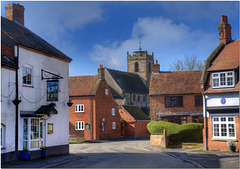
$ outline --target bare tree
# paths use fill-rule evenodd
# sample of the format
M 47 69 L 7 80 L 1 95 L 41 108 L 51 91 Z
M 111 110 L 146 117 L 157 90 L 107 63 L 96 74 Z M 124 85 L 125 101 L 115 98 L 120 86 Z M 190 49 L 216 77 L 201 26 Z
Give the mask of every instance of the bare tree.
M 199 70 L 203 70 L 203 66 L 204 66 L 203 62 L 199 59 L 198 58 L 197 56 L 193 56 L 191 57 L 187 55 L 183 56 L 185 57 L 184 60 L 178 60 L 172 64 L 170 64 L 170 71 L 188 71 Z

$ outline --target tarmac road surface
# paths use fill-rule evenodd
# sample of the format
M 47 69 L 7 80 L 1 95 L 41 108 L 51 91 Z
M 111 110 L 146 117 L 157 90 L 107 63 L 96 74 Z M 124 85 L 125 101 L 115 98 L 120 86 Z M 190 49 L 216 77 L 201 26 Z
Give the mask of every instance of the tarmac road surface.
M 83 155 L 87 157 L 77 160 L 71 161 L 71 162 L 55 166 L 57 168 L 195 168 L 196 166 L 192 164 L 177 158 L 172 157 L 160 152 L 145 149 L 140 145 L 150 140 L 122 140 L 120 141 L 113 141 L 97 143 L 88 143 L 74 144 L 70 144 L 70 153 Z

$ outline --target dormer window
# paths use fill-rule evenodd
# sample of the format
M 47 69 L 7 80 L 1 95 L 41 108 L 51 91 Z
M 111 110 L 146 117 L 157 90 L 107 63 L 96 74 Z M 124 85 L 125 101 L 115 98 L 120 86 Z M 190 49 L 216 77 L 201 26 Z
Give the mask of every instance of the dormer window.
M 234 79 L 234 71 L 229 71 L 227 72 L 222 72 L 216 73 L 212 73 L 212 87 L 215 88 L 233 87 L 234 87 L 235 84 Z

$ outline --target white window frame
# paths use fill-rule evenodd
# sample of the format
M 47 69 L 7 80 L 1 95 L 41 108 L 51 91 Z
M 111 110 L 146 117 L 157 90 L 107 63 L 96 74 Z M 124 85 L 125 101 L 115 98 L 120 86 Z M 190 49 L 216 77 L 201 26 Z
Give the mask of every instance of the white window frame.
M 1 149 L 4 148 L 5 148 L 5 144 L 6 132 L 6 126 L 2 124 L 1 125 Z
M 75 113 L 80 113 L 84 112 L 84 104 L 75 104 Z
M 116 122 L 112 122 L 112 129 L 116 129 Z
M 228 139 L 232 138 L 230 139 L 236 139 L 236 129 L 235 120 L 234 116 L 213 116 L 212 119 L 212 137 L 215 138 Z M 234 126 L 234 136 L 230 136 L 229 133 L 229 124 L 235 125 Z M 215 135 L 214 131 L 215 127 L 214 129 L 214 124 L 216 124 L 217 125 L 218 123 L 218 130 L 219 136 L 215 136 L 214 133 Z M 222 136 L 222 125 L 226 125 L 226 134 L 227 134 L 226 136 Z M 226 121 L 221 121 L 221 118 L 226 118 Z M 233 118 L 233 121 L 229 121 L 229 118 Z M 214 121 L 217 120 L 219 121 Z
M 115 108 L 112 108 L 112 116 L 115 116 Z
M 45 129 L 43 125 L 42 128 L 43 131 L 42 136 L 43 137 L 41 140 L 40 133 L 40 122 L 44 122 L 39 118 L 23 118 L 22 121 L 22 125 L 23 123 L 22 128 L 23 130 L 22 135 L 23 133 L 22 137 L 23 135 L 22 145 L 24 141 L 27 142 L 27 148 L 32 151 L 33 150 L 39 150 L 41 146 L 41 143 L 40 143 L 43 139 L 44 141 L 44 131 Z M 38 120 L 38 138 L 36 139 L 31 139 L 31 134 L 35 134 L 31 131 L 31 120 L 32 120 L 34 119 Z M 27 139 L 24 140 L 24 119 L 27 119 Z M 31 142 L 35 142 L 33 141 L 38 141 L 38 147 L 32 148 L 31 147 Z M 44 142 L 42 146 L 44 146 L 45 143 Z
M 108 89 L 105 89 L 105 95 L 108 95 Z
M 33 86 L 33 68 L 30 66 L 23 66 L 22 69 L 22 84 L 26 86 Z M 25 84 L 23 80 L 24 74 L 25 69 L 27 72 L 29 69 L 31 76 L 31 83 L 30 84 L 26 83 Z
M 84 128 L 84 121 L 75 121 L 75 130 L 84 130 L 85 126 Z
M 212 73 L 212 88 L 221 88 L 234 87 L 235 85 L 235 76 L 234 71 L 225 71 L 227 72 L 222 72 Z M 224 74 L 225 76 L 225 85 L 221 85 L 221 74 Z M 228 85 L 228 78 L 232 78 L 233 79 L 233 83 L 232 85 Z M 214 80 L 218 80 L 218 84 L 219 84 L 218 86 L 214 86 Z M 231 75 L 227 75 L 230 73 L 231 73 Z

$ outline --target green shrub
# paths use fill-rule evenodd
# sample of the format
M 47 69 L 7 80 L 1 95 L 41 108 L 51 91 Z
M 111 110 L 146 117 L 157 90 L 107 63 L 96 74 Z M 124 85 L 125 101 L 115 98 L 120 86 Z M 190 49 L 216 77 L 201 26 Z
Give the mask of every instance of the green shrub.
M 174 123 L 162 121 L 150 121 L 152 122 L 148 123 L 147 128 L 151 134 L 152 135 L 162 135 L 164 129 L 167 130 L 167 134 L 170 140 L 170 144 L 181 141 L 182 142 L 202 142 L 203 140 L 203 124 L 199 123 L 189 123 L 181 125 Z
M 203 140 L 203 124 L 199 123 L 189 123 L 181 125 L 181 128 L 178 134 L 176 134 L 180 136 L 172 136 L 170 140 L 173 141 L 175 141 L 176 138 L 181 137 L 181 141 L 184 142 L 202 142 Z
M 173 123 L 162 121 L 150 121 L 152 122 L 148 123 L 147 128 L 149 132 L 153 135 L 160 135 L 162 134 L 164 129 L 167 130 L 167 135 L 175 134 L 179 132 L 180 126 L 179 124 Z

